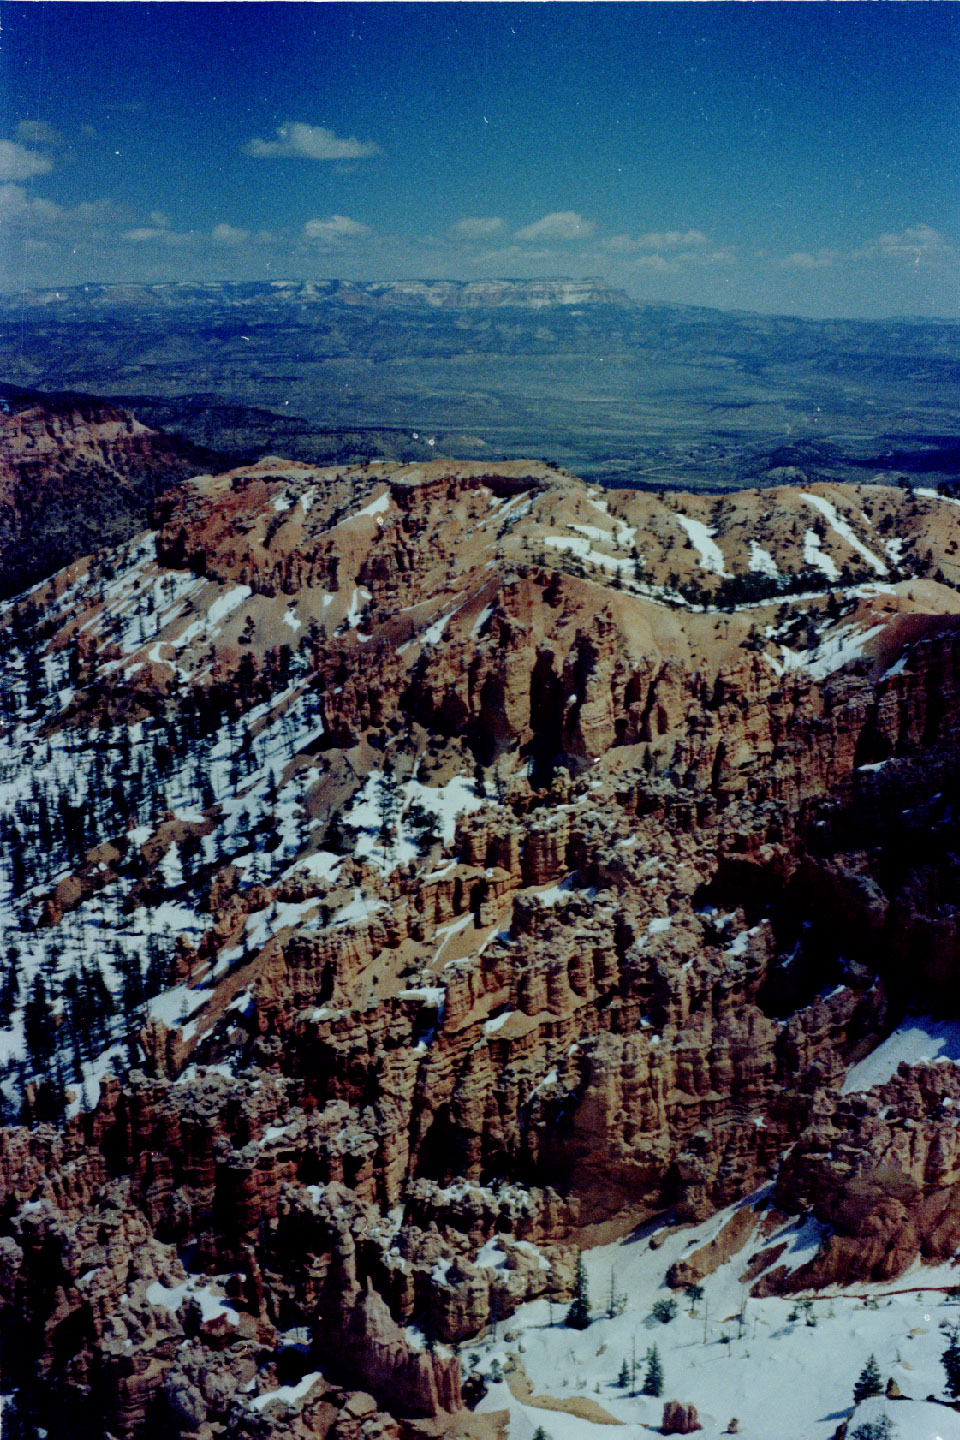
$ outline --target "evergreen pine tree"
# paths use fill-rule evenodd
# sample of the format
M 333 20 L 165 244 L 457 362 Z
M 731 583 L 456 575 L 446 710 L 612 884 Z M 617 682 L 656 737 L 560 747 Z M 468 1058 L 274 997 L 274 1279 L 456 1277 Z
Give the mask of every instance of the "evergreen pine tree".
M 859 1404 L 862 1400 L 883 1394 L 883 1389 L 880 1372 L 875 1355 L 871 1354 L 861 1372 L 854 1387 L 854 1405 Z
M 587 1328 L 590 1323 L 590 1311 L 586 1273 L 582 1253 L 578 1251 L 575 1278 L 574 1297 L 566 1317 L 565 1322 L 568 1327 L 581 1330 Z
M 946 1373 L 946 1390 L 951 1399 L 960 1398 L 960 1325 L 951 1325 L 946 1328 L 948 1344 L 941 1357 L 941 1361 Z
M 624 1359 L 620 1368 L 616 1382 L 618 1387 L 625 1390 L 630 1385 L 630 1366 L 628 1361 Z
M 695 1283 L 691 1283 L 686 1286 L 684 1292 L 686 1297 L 691 1303 L 691 1310 L 695 1311 L 697 1305 L 704 1299 L 704 1290 L 702 1286 Z
M 659 1398 L 663 1391 L 664 1379 L 662 1366 L 657 1346 L 653 1345 L 646 1352 L 646 1372 L 641 1394 Z
M 392 853 L 395 843 L 397 823 L 400 814 L 401 800 L 398 776 L 393 765 L 389 760 L 385 761 L 378 790 L 378 804 L 380 823 L 379 838 L 385 854 Z

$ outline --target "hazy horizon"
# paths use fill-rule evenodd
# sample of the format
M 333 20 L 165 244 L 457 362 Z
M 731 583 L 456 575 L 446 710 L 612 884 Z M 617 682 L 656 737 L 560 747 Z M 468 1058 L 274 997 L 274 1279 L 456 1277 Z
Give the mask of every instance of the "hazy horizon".
M 638 300 L 810 318 L 954 320 L 960 312 L 960 231 L 955 178 L 960 160 L 960 18 L 955 7 L 925 5 L 689 4 L 60 4 L 0 4 L 0 288 L 5 292 L 82 284 L 347 279 L 597 278 Z

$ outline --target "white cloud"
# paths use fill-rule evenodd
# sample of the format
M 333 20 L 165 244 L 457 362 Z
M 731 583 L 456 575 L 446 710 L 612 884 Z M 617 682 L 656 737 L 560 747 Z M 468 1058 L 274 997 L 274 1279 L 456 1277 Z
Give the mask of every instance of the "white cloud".
M 58 219 L 62 213 L 62 207 L 48 200 L 40 198 L 29 198 L 23 187 L 15 184 L 2 184 L 0 188 L 0 220 L 6 225 L 18 224 L 23 225 L 32 221 L 53 221 Z
M 610 254 L 630 254 L 648 252 L 659 254 L 665 251 L 673 257 L 681 251 L 686 259 L 694 255 L 705 256 L 710 252 L 716 258 L 718 251 L 709 252 L 710 238 L 703 232 L 695 229 L 646 232 L 636 235 L 621 233 L 606 238 L 598 242 L 600 250 Z
M 924 223 L 905 228 L 902 232 L 881 234 L 873 241 L 854 253 L 854 259 L 879 259 L 897 262 L 906 262 L 916 267 L 951 266 L 957 264 L 960 259 L 957 247 L 940 232 Z
M 21 120 L 17 126 L 16 133 L 17 139 L 27 145 L 38 145 L 58 148 L 64 144 L 61 132 L 44 120 Z
M 382 153 L 379 146 L 371 142 L 361 142 L 354 137 L 340 138 L 328 127 L 310 125 L 300 122 L 287 122 L 277 127 L 275 140 L 253 139 L 242 147 L 242 153 L 257 158 L 300 158 L 324 161 L 350 160 L 373 157 Z
M 451 228 L 451 232 L 456 238 L 469 241 L 484 239 L 501 230 L 504 222 L 500 217 L 465 217 L 455 223 Z
M 556 260 L 556 252 L 545 248 L 532 248 L 513 244 L 477 252 L 471 252 L 467 257 L 471 263 L 478 267 L 485 268 L 495 267 L 502 273 L 515 265 L 528 267 L 535 264 L 543 264 Z
M 683 231 L 646 232 L 638 236 L 636 241 L 638 249 L 664 250 L 685 249 L 709 245 L 709 237 L 702 232 L 694 229 Z
M 21 181 L 49 172 L 53 167 L 50 159 L 14 141 L 0 139 L 0 181 Z
M 698 240 L 692 249 L 667 249 L 666 255 L 654 250 L 634 254 L 630 262 L 634 267 L 660 273 L 680 274 L 685 271 L 735 264 L 737 258 L 735 250 L 729 247 L 702 248 Z
M 168 228 L 160 226 L 144 226 L 133 228 L 123 233 L 121 237 L 126 242 L 137 244 L 156 244 L 169 247 L 177 247 L 190 244 L 194 238 L 193 232 L 176 232 Z
M 619 233 L 599 241 L 599 248 L 606 253 L 613 254 L 631 254 L 635 248 L 635 242 L 628 233 Z
M 227 247 L 240 245 L 249 239 L 250 233 L 248 229 L 233 226 L 223 221 L 212 228 L 211 237 L 214 244 Z
M 829 268 L 835 265 L 840 258 L 840 252 L 832 249 L 821 248 L 814 252 L 804 251 L 796 251 L 785 257 L 780 263 L 782 268 L 790 268 L 802 270 L 809 270 Z
M 312 219 L 304 224 L 302 233 L 305 239 L 324 245 L 335 245 L 345 242 L 361 240 L 371 234 L 370 227 L 343 215 L 336 214 L 326 219 Z
M 659 272 L 674 270 L 678 267 L 666 260 L 660 254 L 652 253 L 639 255 L 634 258 L 633 263 L 636 267 Z
M 570 241 L 586 239 L 593 234 L 595 227 L 592 221 L 586 220 L 575 211 L 563 211 L 551 213 L 515 232 L 515 239 L 522 242 L 559 240 Z
M 30 197 L 21 185 L 1 184 L 0 189 L 0 222 L 6 229 L 37 234 L 44 232 L 67 233 L 102 225 L 117 220 L 117 212 L 111 201 L 83 202 L 73 207 L 64 207 L 43 197 Z

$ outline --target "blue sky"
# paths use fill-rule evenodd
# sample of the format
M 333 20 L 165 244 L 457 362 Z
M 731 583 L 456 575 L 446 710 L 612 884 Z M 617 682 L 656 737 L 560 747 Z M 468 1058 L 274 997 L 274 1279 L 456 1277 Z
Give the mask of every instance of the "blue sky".
M 455 277 L 597 275 L 641 298 L 816 315 L 957 315 L 960 307 L 960 11 L 955 4 L 896 4 L 37 4 L 0 3 L 0 285 L 4 290 L 98 280 Z

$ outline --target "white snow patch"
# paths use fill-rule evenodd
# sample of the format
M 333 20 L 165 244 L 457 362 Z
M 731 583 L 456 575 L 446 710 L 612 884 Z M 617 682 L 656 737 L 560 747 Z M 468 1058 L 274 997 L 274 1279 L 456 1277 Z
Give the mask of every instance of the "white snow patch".
M 722 552 L 712 537 L 716 532 L 702 522 L 678 513 L 674 517 L 687 535 L 700 555 L 700 568 L 723 577 L 727 576 Z
M 486 1034 L 492 1034 L 497 1032 L 515 1012 L 508 1009 L 503 1012 L 499 1015 L 489 1019 L 484 1022 L 484 1029 Z
M 423 645 L 435 645 L 439 643 L 450 620 L 452 612 L 441 616 L 422 633 L 419 638 Z
M 849 1070 L 840 1093 L 846 1094 L 867 1090 L 888 1080 L 894 1075 L 900 1063 L 945 1062 L 960 1063 L 960 1021 L 938 1020 L 928 1016 L 914 1016 L 907 1019 L 868 1056 Z
M 952 497 L 940 494 L 937 490 L 926 487 L 917 487 L 913 489 L 913 494 L 921 497 L 939 500 L 944 503 L 960 506 L 960 500 Z
M 356 517 L 363 516 L 369 516 L 373 517 L 377 515 L 385 512 L 390 508 L 391 500 L 389 491 L 387 490 L 358 511 Z
M 903 1275 L 888 1284 L 813 1296 L 810 1325 L 794 1297 L 752 1298 L 740 1278 L 754 1253 L 781 1240 L 789 1242 L 788 1257 L 777 1262 L 794 1268 L 810 1257 L 824 1232 L 803 1221 L 773 1235 L 758 1233 L 745 1250 L 704 1279 L 705 1300 L 694 1307 L 680 1295 L 677 1317 L 666 1326 L 652 1320 L 652 1304 L 667 1295 L 663 1279 L 670 1265 L 705 1242 L 735 1211 L 732 1207 L 693 1229 L 662 1230 L 655 1250 L 642 1235 L 586 1251 L 583 1256 L 594 1317 L 587 1331 L 571 1331 L 562 1324 L 563 1307 L 540 1300 L 523 1305 L 511 1316 L 510 1327 L 522 1342 L 524 1365 L 535 1393 L 595 1399 L 620 1425 L 619 1440 L 643 1440 L 660 1427 L 665 1397 L 678 1397 L 697 1406 L 704 1440 L 720 1440 L 735 1415 L 741 1440 L 829 1440 L 851 1409 L 853 1382 L 869 1355 L 875 1352 L 883 1378 L 891 1374 L 908 1395 L 943 1394 L 941 1319 L 952 1319 L 957 1310 L 927 1286 L 956 1284 L 956 1271 L 917 1266 L 916 1291 L 906 1290 Z M 514 1400 L 506 1384 L 491 1383 L 478 1411 L 508 1410 L 510 1440 L 530 1440 L 539 1425 L 555 1440 L 579 1440 L 604 1433 L 576 1415 L 544 1410 Z M 876 1399 L 859 1406 L 850 1428 L 885 1411 L 896 1425 L 895 1440 L 960 1440 L 960 1419 L 948 1408 L 921 1401 Z M 666 1380 L 662 1399 L 640 1395 L 646 1347 L 657 1344 Z M 516 1342 L 493 1339 L 482 1353 L 480 1369 L 488 1376 L 494 1358 L 503 1367 Z M 617 1386 L 618 1371 L 634 1352 L 639 1363 L 636 1390 Z M 502 1268 L 506 1259 L 495 1237 L 483 1247 L 475 1263 Z M 623 1313 L 608 1319 L 605 1312 L 611 1279 L 626 1301 Z
M 672 917 L 659 917 L 651 920 L 648 924 L 646 930 L 647 935 L 663 933 L 669 929 L 672 923 Z
M 888 574 L 888 566 L 861 542 L 847 522 L 840 517 L 832 504 L 824 497 L 802 492 L 801 498 L 821 513 L 835 532 L 853 549 L 864 558 L 879 575 Z
M 840 575 L 840 570 L 831 557 L 821 550 L 819 538 L 815 530 L 809 529 L 805 532 L 803 558 L 806 566 L 817 568 L 830 580 L 837 580 Z
M 246 601 L 252 594 L 251 588 L 246 585 L 237 585 L 227 593 L 217 598 L 210 606 L 207 613 L 207 624 L 211 627 L 218 625 L 230 614 Z
M 763 548 L 755 541 L 751 539 L 749 543 L 750 550 L 749 567 L 750 572 L 762 574 L 770 578 L 775 578 L 779 575 L 779 571 L 769 551 Z
M 350 605 L 345 621 L 348 628 L 356 628 L 360 621 L 363 605 L 372 599 L 372 594 L 367 590 L 359 587 L 355 587 L 352 594 Z
M 297 1384 L 279 1387 L 275 1390 L 256 1396 L 249 1401 L 251 1408 L 261 1411 L 275 1403 L 281 1403 L 292 1405 L 305 1398 L 316 1383 L 324 1378 L 321 1371 L 307 1373 Z
M 791 651 L 787 646 L 781 646 L 782 663 L 777 673 L 787 673 L 798 670 L 804 670 L 815 680 L 822 680 L 847 664 L 861 657 L 865 645 L 886 628 L 882 623 L 866 629 L 853 625 L 842 626 L 824 638 L 814 650 L 802 652 Z
M 319 851 L 314 854 L 297 861 L 294 868 L 298 871 L 305 872 L 317 879 L 329 880 L 333 878 L 343 861 L 343 857 L 326 851 Z
M 216 1295 L 209 1286 L 195 1289 L 190 1281 L 174 1287 L 168 1287 L 156 1280 L 146 1288 L 145 1297 L 150 1304 L 175 1313 L 186 1298 L 195 1298 L 200 1306 L 204 1323 L 224 1315 L 230 1324 L 236 1326 L 239 1322 L 239 1314 L 221 1297 Z
M 485 1268 L 503 1270 L 506 1266 L 507 1256 L 501 1247 L 499 1236 L 495 1236 L 484 1244 L 478 1252 L 473 1263 L 479 1268 Z
M 469 633 L 470 638 L 476 638 L 480 630 L 493 613 L 494 609 L 493 605 L 487 605 L 475 619 Z
M 546 536 L 542 539 L 544 544 L 560 551 L 567 551 L 576 555 L 581 559 L 612 574 L 617 573 L 626 574 L 627 561 L 603 553 L 592 548 L 588 539 L 575 536 Z

